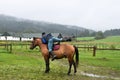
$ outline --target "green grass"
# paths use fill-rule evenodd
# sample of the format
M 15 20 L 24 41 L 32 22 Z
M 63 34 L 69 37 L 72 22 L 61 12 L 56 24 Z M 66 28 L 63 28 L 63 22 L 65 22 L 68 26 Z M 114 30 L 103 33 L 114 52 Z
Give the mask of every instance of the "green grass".
M 120 36 L 109 36 L 103 39 L 97 40 L 95 40 L 94 37 L 78 37 L 77 40 L 80 41 L 93 41 L 94 39 L 94 42 L 111 42 L 112 43 L 117 42 L 115 43 L 120 42 Z
M 89 46 L 97 46 L 99 48 L 113 48 L 111 49 L 115 48 L 113 49 L 118 48 L 120 48 L 120 36 L 110 36 L 103 39 L 97 40 L 93 40 L 92 41 L 93 37 L 88 37 L 78 38 L 78 39 L 83 41 L 81 42 L 82 41 L 75 43 L 77 42 L 71 42 L 74 44 L 79 44 L 79 45 L 84 47 Z M 86 38 L 88 39 L 85 39 Z
M 92 56 L 92 51 L 91 54 L 88 52 L 89 53 L 85 52 L 86 53 L 82 52 L 81 55 L 81 61 L 82 59 L 84 63 L 85 60 L 85 63 L 90 65 L 93 66 L 97 66 L 101 67 L 110 68 L 116 70 L 120 70 L 120 62 L 119 64 L 120 58 L 120 52 L 118 51 L 99 51 L 95 52 L 97 53 L 95 57 Z
M 103 51 L 97 50 L 96 54 L 97 53 L 95 57 L 92 56 L 93 51 L 90 50 L 90 51 L 82 49 L 79 49 L 79 59 L 80 59 L 78 68 L 77 69 L 78 71 L 75 76 L 73 72 L 73 68 L 72 66 L 72 71 L 70 76 L 67 75 L 68 68 L 69 66 L 68 61 L 67 59 L 63 59 L 52 61 L 50 61 L 50 68 L 51 68 L 50 72 L 46 74 L 44 73 L 45 67 L 45 65 L 43 57 L 38 48 L 37 46 L 37 48 L 33 50 L 29 50 L 29 46 L 13 45 L 13 49 L 12 53 L 8 53 L 4 48 L 0 48 L 0 80 L 118 80 L 120 79 L 119 75 L 120 75 L 120 51 L 101 50 Z M 104 76 L 108 76 L 103 78 L 99 77 L 90 77 L 82 74 L 81 72 L 99 75 Z M 100 41 L 98 39 L 98 43 L 101 42 L 105 43 L 109 37 Z M 116 37 L 112 37 L 111 41 L 113 38 L 115 39 L 119 39 L 120 40 L 117 36 L 117 38 Z M 118 43 L 119 43 L 118 40 L 113 40 L 114 41 Z M 20 44 L 18 43 L 17 42 L 13 44 Z M 118 48 L 120 45 L 120 44 L 118 44 Z M 115 79 L 115 78 L 119 78 L 119 79 Z M 95 44 L 97 42 L 96 40 Z M 93 41 L 92 43 L 94 43 Z
M 120 68 L 120 63 L 117 63 L 120 61 L 119 57 L 120 57 L 119 51 L 112 52 L 108 51 L 97 51 L 97 53 L 96 57 L 94 57 L 92 56 L 92 52 L 85 51 L 79 50 L 80 56 L 79 55 L 80 59 L 77 75 L 73 75 L 73 66 L 72 69 L 71 76 L 69 76 L 67 75 L 68 67 L 68 62 L 66 59 L 56 60 L 52 62 L 51 60 L 50 64 L 51 69 L 50 73 L 46 74 L 44 73 L 45 67 L 45 65 L 44 60 L 40 52 L 37 50 L 36 49 L 32 51 L 30 50 L 23 49 L 20 51 L 16 51 L 11 54 L 9 53 L 0 53 L 0 80 L 73 80 L 94 80 L 115 80 L 110 78 L 104 78 L 106 79 L 100 78 L 88 77 L 81 74 L 81 72 L 83 72 L 95 74 L 99 75 L 108 76 L 119 77 L 120 73 L 119 74 Z
M 89 41 L 94 40 L 94 37 L 78 37 L 77 40 L 80 41 Z
M 120 36 L 108 36 L 110 37 L 106 37 L 105 39 L 96 40 L 95 42 L 108 42 L 115 43 L 113 42 L 118 43 L 119 42 L 120 44 Z
M 0 57 L 1 55 L 0 61 L 1 66 L 2 65 L 6 64 L 4 65 L 20 65 L 18 64 L 23 65 L 36 65 L 37 63 L 41 64 L 42 62 L 39 60 L 34 59 L 36 58 L 22 56 L 21 55 L 9 54 L 11 53 L 8 54 L 4 53 L 3 55 L 1 52 Z

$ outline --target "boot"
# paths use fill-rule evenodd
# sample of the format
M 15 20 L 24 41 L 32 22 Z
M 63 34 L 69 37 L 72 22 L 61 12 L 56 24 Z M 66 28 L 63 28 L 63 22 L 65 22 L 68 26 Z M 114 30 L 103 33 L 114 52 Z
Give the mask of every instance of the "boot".
M 52 62 L 56 57 L 56 56 L 53 52 L 52 50 L 51 52 L 49 52 L 52 57 Z

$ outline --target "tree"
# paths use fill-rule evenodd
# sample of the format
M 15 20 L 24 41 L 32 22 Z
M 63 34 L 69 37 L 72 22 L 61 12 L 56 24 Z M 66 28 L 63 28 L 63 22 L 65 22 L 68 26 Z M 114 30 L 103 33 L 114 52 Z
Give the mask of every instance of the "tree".
M 102 31 L 100 31 L 96 32 L 95 40 L 96 39 L 101 39 L 105 38 Z
M 81 31 L 80 31 L 78 36 L 81 37 L 86 37 L 90 36 L 90 34 L 89 30 L 85 29 L 87 30 Z
M 112 29 L 110 30 L 106 30 L 104 33 L 105 36 L 113 36 L 120 35 L 120 29 Z

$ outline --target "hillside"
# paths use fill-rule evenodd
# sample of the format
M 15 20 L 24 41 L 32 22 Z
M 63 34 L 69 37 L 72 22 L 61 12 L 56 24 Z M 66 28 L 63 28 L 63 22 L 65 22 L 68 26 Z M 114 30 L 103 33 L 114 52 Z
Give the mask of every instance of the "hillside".
M 40 33 L 38 32 L 42 32 L 46 31 L 44 32 L 60 33 L 69 34 L 69 35 L 73 34 L 75 35 L 77 30 L 78 34 L 83 31 L 87 30 L 87 29 L 81 27 L 68 25 L 64 25 L 53 23 L 46 22 L 40 21 L 35 21 L 23 19 L 18 18 L 10 16 L 2 15 L 0 15 L 0 33 L 7 32 L 21 32 L 19 33 L 24 32 L 29 32 L 27 33 L 32 32 L 36 33 L 34 32 Z M 91 31 L 93 30 L 88 30 L 90 31 Z
M 115 36 L 120 35 L 120 29 L 112 29 L 110 30 L 106 30 L 104 33 L 105 36 Z

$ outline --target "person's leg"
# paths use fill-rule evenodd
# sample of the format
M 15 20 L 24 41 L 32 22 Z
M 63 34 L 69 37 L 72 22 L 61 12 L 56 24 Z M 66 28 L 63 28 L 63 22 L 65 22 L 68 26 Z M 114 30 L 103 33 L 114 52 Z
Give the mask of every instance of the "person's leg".
M 53 41 L 58 42 L 58 41 L 62 41 L 62 38 L 53 37 L 53 39 L 52 37 Z
M 51 56 L 52 54 L 52 62 L 56 57 L 57 56 L 53 53 L 52 49 L 53 45 L 53 38 L 51 38 L 50 40 L 49 38 L 48 45 L 48 49 Z
M 51 39 L 53 38 L 49 39 L 48 44 L 48 49 L 50 53 L 52 51 L 53 43 L 53 39 Z

